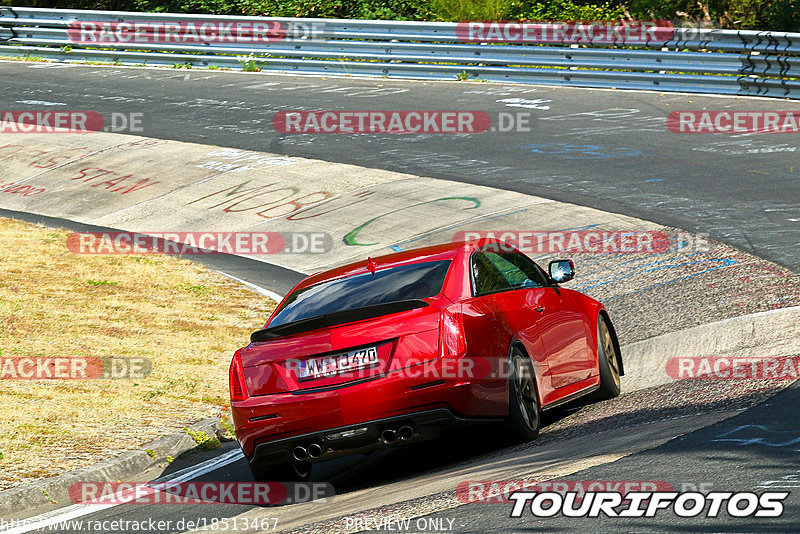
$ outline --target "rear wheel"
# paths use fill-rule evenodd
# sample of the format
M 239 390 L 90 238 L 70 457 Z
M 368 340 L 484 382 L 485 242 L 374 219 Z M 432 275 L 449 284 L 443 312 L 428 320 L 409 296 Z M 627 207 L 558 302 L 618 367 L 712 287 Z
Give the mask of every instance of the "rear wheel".
M 512 352 L 509 382 L 509 414 L 505 424 L 514 437 L 526 441 L 535 439 L 538 435 L 541 422 L 541 415 L 533 368 L 529 358 L 516 347 Z
M 600 379 L 600 387 L 596 394 L 596 398 L 602 400 L 616 397 L 620 394 L 621 386 L 620 384 L 619 359 L 609 325 L 606 318 L 601 315 L 598 320 L 598 360 Z
M 250 462 L 249 466 L 254 479 L 259 482 L 273 481 L 278 482 L 301 482 L 308 481 L 310 478 L 312 465 L 308 462 L 302 462 L 292 461 L 284 464 L 279 464 L 265 465 L 257 462 L 255 463 Z

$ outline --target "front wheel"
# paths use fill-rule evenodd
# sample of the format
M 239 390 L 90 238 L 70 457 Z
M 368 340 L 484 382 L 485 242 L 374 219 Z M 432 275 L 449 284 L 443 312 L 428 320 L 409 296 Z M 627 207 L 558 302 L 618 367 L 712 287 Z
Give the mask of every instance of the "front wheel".
M 597 400 L 603 400 L 613 398 L 619 395 L 621 390 L 620 379 L 620 370 L 619 358 L 607 319 L 601 315 L 598 320 L 598 362 L 600 378 L 600 387 L 596 394 Z
M 512 353 L 509 380 L 509 413 L 505 424 L 515 438 L 525 441 L 534 440 L 538 435 L 541 422 L 541 415 L 533 368 L 530 359 L 523 353 L 519 349 L 515 348 Z

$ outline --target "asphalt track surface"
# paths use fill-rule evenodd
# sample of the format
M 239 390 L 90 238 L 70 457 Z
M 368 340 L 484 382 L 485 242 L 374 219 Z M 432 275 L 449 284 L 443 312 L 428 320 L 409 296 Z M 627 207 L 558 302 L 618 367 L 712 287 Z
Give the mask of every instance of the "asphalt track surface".
M 665 121 L 670 112 L 685 110 L 800 110 L 800 103 L 774 99 L 757 99 L 481 83 L 425 82 L 345 78 L 326 78 L 220 72 L 11 63 L 2 63 L 0 81 L 0 110 L 95 110 L 109 121 L 112 113 L 142 113 L 140 135 L 307 157 L 492 186 L 634 216 L 694 232 L 701 232 L 800 273 L 800 149 L 796 136 L 775 134 L 678 134 L 669 131 Z M 482 111 L 488 114 L 496 131 L 467 135 L 282 134 L 275 131 L 271 121 L 277 112 L 299 110 Z M 526 113 L 529 131 L 502 131 L 499 113 Z
M 797 141 L 789 136 L 732 136 L 678 135 L 666 130 L 666 116 L 674 110 L 800 110 L 800 104 L 785 101 L 485 84 L 430 83 L 340 78 L 305 78 L 253 74 L 39 65 L 4 63 L 0 66 L 0 109 L 31 110 L 52 107 L 113 113 L 144 113 L 144 130 L 133 132 L 145 136 L 296 155 L 504 188 L 631 215 L 711 236 L 800 272 L 800 165 Z M 762 439 L 751 447 L 738 442 L 711 442 L 733 426 L 734 418 L 658 447 L 575 475 L 574 480 L 659 480 L 714 483 L 717 489 L 750 489 L 765 481 L 796 475 L 797 447 L 768 446 L 770 431 L 791 444 L 798 427 L 797 410 L 798 390 L 795 386 L 764 404 L 739 416 L 748 433 L 757 424 L 765 428 L 746 438 Z M 270 122 L 277 111 L 324 110 L 480 110 L 495 118 L 499 112 L 530 113 L 531 132 L 491 132 L 466 136 L 430 135 L 295 135 L 275 133 Z M 314 478 L 331 480 L 339 491 L 347 491 L 470 459 L 497 449 L 497 443 L 462 433 L 406 452 L 388 451 L 366 460 L 358 457 L 319 467 Z M 753 523 L 695 525 L 683 520 L 637 524 L 551 521 L 533 524 L 530 516 L 515 523 L 507 517 L 509 505 L 471 504 L 431 516 L 455 519 L 454 532 L 616 530 L 678 530 L 755 531 Z M 94 514 L 94 518 L 127 519 L 237 516 L 249 507 L 219 505 L 192 508 L 122 507 Z M 211 266 L 257 284 L 258 268 L 236 258 L 224 266 Z M 240 461 L 199 480 L 251 480 L 245 463 Z M 772 531 L 800 531 L 799 512 L 794 504 Z M 464 444 L 444 452 L 440 448 L 453 443 Z M 286 272 L 287 285 L 294 277 Z
M 800 384 L 796 383 L 765 403 L 732 418 L 687 434 L 658 447 L 634 454 L 610 463 L 575 473 L 568 480 L 581 481 L 665 481 L 676 490 L 697 491 L 734 491 L 745 492 L 782 491 L 797 492 L 800 488 L 800 470 L 797 461 L 800 444 L 800 413 L 797 409 L 800 398 Z M 703 512 L 695 518 L 679 518 L 670 510 L 662 510 L 653 518 L 566 518 L 560 515 L 550 518 L 536 518 L 528 510 L 519 518 L 510 518 L 511 504 L 475 503 L 429 516 L 435 524 L 452 519 L 454 530 L 460 534 L 496 532 L 700 532 L 796 532 L 800 530 L 800 500 L 788 498 L 783 517 L 767 520 L 753 518 L 735 518 L 724 513 L 718 518 L 707 518 Z

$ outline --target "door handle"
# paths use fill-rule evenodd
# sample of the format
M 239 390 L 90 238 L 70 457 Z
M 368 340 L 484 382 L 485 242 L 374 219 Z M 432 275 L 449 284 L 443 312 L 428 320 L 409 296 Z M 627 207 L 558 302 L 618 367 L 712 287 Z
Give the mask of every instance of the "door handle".
M 545 307 L 543 306 L 536 306 L 533 310 L 539 313 L 543 313 L 545 311 Z

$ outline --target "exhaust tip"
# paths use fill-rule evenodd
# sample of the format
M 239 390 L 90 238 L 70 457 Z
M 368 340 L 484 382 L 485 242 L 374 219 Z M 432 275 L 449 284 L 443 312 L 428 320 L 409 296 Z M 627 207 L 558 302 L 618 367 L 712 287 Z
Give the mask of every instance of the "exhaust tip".
M 381 437 L 383 441 L 387 443 L 391 443 L 395 441 L 397 438 L 397 434 L 395 430 L 391 429 L 387 429 L 382 432 Z
M 292 454 L 295 460 L 300 461 L 306 460 L 308 458 L 309 454 L 306 448 L 301 446 L 297 446 L 293 449 Z
M 399 428 L 398 435 L 401 440 L 407 440 L 413 437 L 414 431 L 412 427 L 408 426 L 403 426 Z
M 317 458 L 322 455 L 324 451 L 321 445 L 317 443 L 314 443 L 308 446 L 307 453 L 312 458 Z

